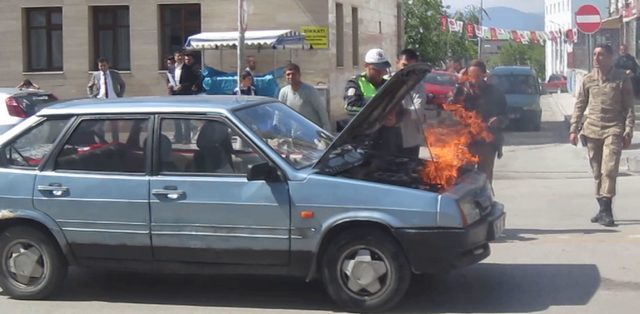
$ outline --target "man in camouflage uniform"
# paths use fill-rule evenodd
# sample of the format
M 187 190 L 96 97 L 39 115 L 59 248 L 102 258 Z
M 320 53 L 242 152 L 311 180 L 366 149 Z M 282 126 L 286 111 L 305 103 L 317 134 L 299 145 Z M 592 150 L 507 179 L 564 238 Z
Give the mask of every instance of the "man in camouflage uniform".
M 616 181 L 622 149 L 630 146 L 632 137 L 635 120 L 633 101 L 633 92 L 629 76 L 625 71 L 614 68 L 613 59 L 613 49 L 608 45 L 599 45 L 594 49 L 593 58 L 594 70 L 584 77 L 582 84 L 579 89 L 570 128 L 570 143 L 577 146 L 578 132 L 588 148 L 590 163 L 596 183 L 596 197 L 600 207 L 599 213 L 590 220 L 595 223 L 599 223 L 605 226 L 615 226 L 612 211 L 612 200 L 616 192 Z M 586 118 L 581 128 L 582 118 Z M 583 115 L 588 107 L 588 114 Z

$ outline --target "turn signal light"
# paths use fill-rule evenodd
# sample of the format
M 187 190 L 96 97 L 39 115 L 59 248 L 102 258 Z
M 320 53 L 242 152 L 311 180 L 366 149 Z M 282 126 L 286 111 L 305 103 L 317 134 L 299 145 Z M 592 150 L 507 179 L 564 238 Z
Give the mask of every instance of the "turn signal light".
M 300 217 L 303 219 L 310 219 L 314 218 L 315 215 L 313 211 L 301 211 L 300 213 Z

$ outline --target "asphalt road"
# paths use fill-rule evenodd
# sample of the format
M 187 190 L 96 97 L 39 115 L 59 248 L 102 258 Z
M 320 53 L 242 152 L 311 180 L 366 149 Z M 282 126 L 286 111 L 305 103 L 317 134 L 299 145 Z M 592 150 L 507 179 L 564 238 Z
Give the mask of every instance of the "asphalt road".
M 496 163 L 496 179 L 494 186 L 497 198 L 504 203 L 508 212 L 505 235 L 492 245 L 492 255 L 483 263 L 451 273 L 414 280 L 408 295 L 393 313 L 637 313 L 640 306 L 640 215 L 638 211 L 640 176 L 625 173 L 619 180 L 619 193 L 614 206 L 619 228 L 605 228 L 588 221 L 597 208 L 592 193 L 593 187 L 583 149 L 566 145 L 566 130 L 562 121 L 556 121 L 552 106 L 545 100 L 544 129 L 538 133 L 508 133 L 504 158 Z M 320 284 L 284 278 L 163 275 L 98 272 L 73 269 L 63 288 L 53 299 L 44 301 L 20 301 L 9 299 L 0 292 L 0 308 L 3 313 L 264 313 L 326 313 L 335 310 Z

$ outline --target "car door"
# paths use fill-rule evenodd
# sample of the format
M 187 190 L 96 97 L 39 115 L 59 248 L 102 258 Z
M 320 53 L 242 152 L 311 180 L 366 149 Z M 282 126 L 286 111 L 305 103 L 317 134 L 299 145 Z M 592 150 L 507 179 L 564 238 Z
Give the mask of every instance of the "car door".
M 77 120 L 69 134 L 47 162 L 46 166 L 37 176 L 34 188 L 34 206 L 54 218 L 61 227 L 76 257 L 80 259 L 86 258 L 111 259 L 148 260 L 152 257 L 149 227 L 148 179 L 147 172 L 150 166 L 145 139 L 149 137 L 150 116 L 133 116 L 88 117 Z
M 157 121 L 158 135 L 155 139 L 154 174 L 150 181 L 151 230 L 154 256 L 155 260 L 245 264 L 284 265 L 288 263 L 290 244 L 290 202 L 286 182 L 249 181 L 246 177 L 248 166 L 266 161 L 262 155 L 252 146 L 225 120 L 212 118 L 165 116 Z M 189 130 L 191 140 L 175 142 L 175 130 L 181 127 Z
M 52 150 L 56 141 L 69 123 L 70 119 L 66 117 L 59 117 L 54 119 L 40 119 L 31 127 L 27 128 L 15 137 L 2 145 L 0 156 L 0 211 L 7 209 L 12 210 L 33 209 L 33 187 L 38 167 L 42 164 L 46 157 Z

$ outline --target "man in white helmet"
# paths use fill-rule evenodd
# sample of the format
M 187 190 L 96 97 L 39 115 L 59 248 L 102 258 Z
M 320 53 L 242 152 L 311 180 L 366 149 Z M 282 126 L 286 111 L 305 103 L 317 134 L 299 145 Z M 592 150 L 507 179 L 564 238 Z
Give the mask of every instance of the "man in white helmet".
M 378 48 L 373 48 L 366 53 L 364 63 L 365 71 L 349 80 L 346 84 L 344 98 L 345 104 L 344 108 L 351 117 L 345 121 L 340 121 L 343 125 L 338 125 L 338 130 L 345 126 L 353 115 L 354 117 L 377 92 L 387 81 L 386 76 L 391 65 L 383 50 Z

